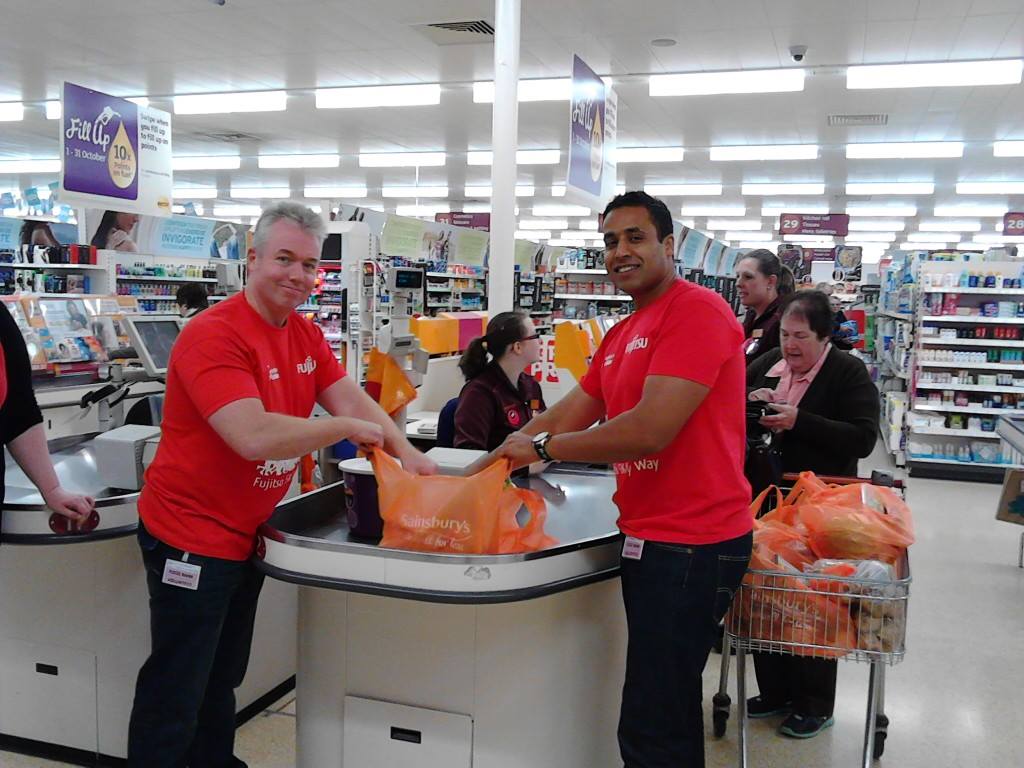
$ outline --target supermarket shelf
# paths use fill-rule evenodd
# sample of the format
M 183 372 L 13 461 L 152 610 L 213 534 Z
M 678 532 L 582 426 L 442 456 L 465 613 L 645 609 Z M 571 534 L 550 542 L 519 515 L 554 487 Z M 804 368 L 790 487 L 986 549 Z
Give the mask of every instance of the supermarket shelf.
M 104 271 L 108 268 L 102 265 L 88 264 L 24 264 L 0 263 L 0 268 L 23 269 L 62 270 L 89 270 Z
M 875 313 L 876 315 L 908 323 L 913 323 L 914 320 L 912 315 L 883 310 L 880 310 Z
M 982 288 L 934 287 L 922 289 L 921 293 L 951 293 L 964 294 L 987 295 L 1004 295 L 1008 296 L 1017 295 L 1024 295 L 1024 288 L 1001 289 L 989 288 Z
M 604 269 L 595 269 L 591 270 L 585 269 L 565 269 L 567 270 L 556 269 L 555 274 L 566 275 L 599 275 L 608 276 L 608 272 Z
M 911 426 L 910 430 L 913 434 L 937 436 L 962 437 L 985 439 L 1000 440 L 1000 436 L 995 432 L 988 432 L 981 430 L 915 427 Z
M 989 463 L 943 459 L 916 457 L 908 455 L 908 461 L 912 463 L 940 464 L 951 465 L 967 468 L 1013 469 L 1023 469 L 1024 465 L 1019 465 L 998 463 Z
M 920 404 L 914 404 L 911 409 L 917 411 L 927 411 L 945 413 L 960 413 L 978 415 L 1003 416 L 1016 414 L 1019 415 L 1023 412 L 1019 409 L 1007 408 L 986 408 L 982 406 L 957 406 L 935 405 L 924 403 Z
M 1024 387 L 992 385 L 992 386 L 959 384 L 951 382 L 950 383 L 920 382 L 916 385 L 917 389 L 942 391 L 947 390 L 971 392 L 977 392 L 1019 394 L 1024 395 Z
M 931 315 L 921 317 L 922 321 L 939 322 L 945 322 L 965 324 L 1019 325 L 1024 325 L 1024 317 L 993 317 L 971 316 L 945 315 L 936 316 Z
M 471 274 L 465 274 L 441 272 L 427 272 L 427 277 L 468 279 L 479 280 L 485 280 L 485 276 L 479 276 Z
M 121 275 L 116 275 L 117 281 L 146 282 L 184 282 L 207 283 L 217 283 L 217 278 L 185 277 L 153 276 Z
M 119 294 L 121 295 L 130 298 L 145 300 L 159 300 L 176 301 L 175 295 L 161 294 Z
M 613 295 L 588 295 L 566 294 L 555 294 L 555 298 L 558 299 L 601 301 L 627 302 L 632 300 L 631 296 L 624 294 L 615 296 Z
M 442 293 L 452 293 L 452 288 L 445 288 L 429 286 L 426 288 L 427 292 Z
M 953 346 L 990 347 L 1001 347 L 1024 348 L 1024 341 L 1014 340 L 988 339 L 944 339 L 937 337 L 927 337 L 921 336 L 920 343 L 927 345 Z
M 1019 372 L 1022 364 L 995 363 L 975 363 L 953 362 L 921 361 L 917 363 L 919 368 L 926 368 L 984 370 L 989 370 L 1009 372 Z

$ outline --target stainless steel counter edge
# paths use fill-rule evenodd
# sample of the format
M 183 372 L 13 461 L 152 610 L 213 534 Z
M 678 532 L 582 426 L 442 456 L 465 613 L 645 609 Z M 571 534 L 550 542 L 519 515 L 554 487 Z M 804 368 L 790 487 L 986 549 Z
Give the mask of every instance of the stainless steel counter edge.
M 86 533 L 60 534 L 53 533 L 45 534 L 30 533 L 26 534 L 12 533 L 0 534 L 0 543 L 4 544 L 24 546 L 46 546 L 90 543 L 111 540 L 135 535 L 138 530 L 138 523 L 133 525 L 93 531 Z
M 997 425 L 997 431 L 1000 436 L 1017 451 L 1024 453 L 1024 414 L 1017 418 L 1001 417 Z

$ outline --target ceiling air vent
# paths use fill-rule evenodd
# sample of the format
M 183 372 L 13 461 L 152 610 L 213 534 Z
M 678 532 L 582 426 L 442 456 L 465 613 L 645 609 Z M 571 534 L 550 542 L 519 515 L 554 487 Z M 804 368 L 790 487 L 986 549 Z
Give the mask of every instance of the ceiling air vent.
M 470 44 L 490 43 L 496 32 L 492 24 L 485 20 L 473 20 L 471 21 L 463 21 L 443 22 L 417 25 L 413 27 L 439 46 Z
M 838 127 L 883 126 L 887 124 L 889 115 L 880 113 L 874 114 L 830 114 L 827 121 L 829 126 Z
M 195 133 L 188 137 L 208 141 L 237 143 L 247 141 L 259 141 L 263 138 L 254 134 L 232 131 L 221 132 Z

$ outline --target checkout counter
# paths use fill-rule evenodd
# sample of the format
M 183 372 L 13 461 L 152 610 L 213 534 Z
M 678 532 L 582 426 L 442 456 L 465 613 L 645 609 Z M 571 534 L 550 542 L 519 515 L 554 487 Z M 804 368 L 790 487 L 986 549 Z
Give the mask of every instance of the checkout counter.
M 550 549 L 528 554 L 461 556 L 383 549 L 371 540 L 360 540 L 349 532 L 343 487 L 335 484 L 282 503 L 260 533 L 258 567 L 274 579 L 299 585 L 297 700 L 297 765 L 303 768 L 414 765 L 418 768 L 502 768 L 529 765 L 590 768 L 621 765 L 615 735 L 624 670 L 626 631 L 617 576 L 621 543 L 611 498 L 616 482 L 610 470 L 555 464 L 542 474 L 516 482 L 543 495 L 548 507 L 546 530 L 560 542 Z
M 1012 512 L 1009 510 L 1020 510 L 1020 499 L 1024 497 L 1024 478 L 1018 473 L 1012 471 L 1007 473 L 998 518 L 1006 521 L 1024 525 L 1024 516 L 1019 512 Z M 1024 454 L 1024 416 L 1019 417 L 1002 417 L 997 426 L 997 432 L 1012 448 L 1020 454 Z M 1021 532 L 1018 550 L 1018 567 L 1024 568 L 1024 532 Z
M 66 489 L 96 497 L 95 515 L 79 529 L 70 529 L 65 518 L 49 512 L 36 488 L 8 455 L 6 459 L 6 489 L 0 543 L 0 749 L 6 739 L 17 739 L 20 750 L 34 747 L 22 740 L 110 757 L 125 758 L 128 723 L 137 672 L 150 651 L 148 593 L 135 535 L 138 526 L 137 503 L 144 470 L 154 455 L 160 429 L 138 425 L 119 428 L 131 386 L 139 396 L 162 392 L 169 351 L 180 328 L 180 319 L 168 315 L 128 318 L 129 333 L 145 371 L 118 367 L 106 385 L 49 389 L 37 396 L 49 431 L 51 456 L 58 476 Z M 247 707 L 290 679 L 295 669 L 296 588 L 284 583 L 268 583 L 262 597 L 249 673 L 238 695 L 239 708 Z

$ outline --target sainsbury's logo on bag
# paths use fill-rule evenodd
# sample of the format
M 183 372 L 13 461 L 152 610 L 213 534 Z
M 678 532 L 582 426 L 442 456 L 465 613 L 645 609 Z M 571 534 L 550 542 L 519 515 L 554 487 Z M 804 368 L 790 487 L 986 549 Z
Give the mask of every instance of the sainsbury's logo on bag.
M 433 529 L 446 530 L 458 535 L 467 536 L 471 535 L 471 528 L 468 521 L 464 520 L 446 519 L 442 519 L 435 516 L 429 517 L 415 517 L 408 515 L 402 515 L 401 521 L 404 526 L 413 529 Z

